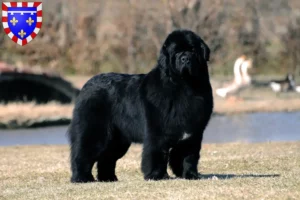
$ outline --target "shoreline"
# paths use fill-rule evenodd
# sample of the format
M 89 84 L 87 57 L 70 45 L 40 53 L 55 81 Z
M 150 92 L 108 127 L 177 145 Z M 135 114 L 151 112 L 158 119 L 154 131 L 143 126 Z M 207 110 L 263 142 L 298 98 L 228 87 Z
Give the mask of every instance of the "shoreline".
M 0 130 L 14 130 L 19 129 L 36 128 L 40 128 L 52 126 L 59 126 L 68 125 L 71 121 L 71 119 L 65 118 L 50 118 L 46 119 L 36 120 L 31 120 L 19 123 L 14 120 L 4 123 L 0 122 Z
M 213 116 L 226 115 L 238 115 L 243 114 L 262 113 L 285 112 L 300 112 L 300 93 L 286 93 L 276 94 L 269 88 L 255 88 L 251 86 L 238 94 L 239 99 L 231 101 L 226 100 L 219 97 L 214 94 L 214 111 Z M 37 104 L 34 102 L 30 102 L 26 103 L 18 103 L 0 104 L 0 129 L 11 129 L 32 128 L 54 126 L 67 125 L 70 123 L 74 104 L 60 104 L 56 102 L 50 102 L 46 104 Z M 76 87 L 80 89 L 90 77 L 86 76 L 67 76 L 66 79 L 72 83 Z M 223 81 L 213 79 L 212 82 L 213 91 L 222 84 Z
M 26 117 L 13 118 L 6 120 L 1 119 L 0 115 L 0 130 L 11 130 L 31 128 L 40 128 L 54 126 L 63 126 L 68 125 L 71 121 L 71 112 L 66 112 L 65 115 L 58 116 L 54 116 L 48 113 L 48 117 L 44 115 L 36 118 Z M 240 107 L 236 105 L 236 109 L 232 110 L 226 107 L 225 108 L 221 105 L 215 107 L 219 108 L 213 112 L 212 117 L 217 116 L 226 116 L 241 115 L 259 113 L 272 113 L 283 112 L 285 113 L 300 112 L 300 107 L 294 108 L 296 107 L 290 108 L 286 107 L 286 108 L 274 108 L 269 107 L 269 108 L 260 109 L 259 106 L 257 108 L 241 107 L 245 109 L 238 108 Z M 66 108 L 61 110 L 71 110 L 69 105 L 65 105 Z M 59 105 L 57 107 L 58 109 L 65 106 Z M 19 104 L 19 106 L 27 106 L 26 104 L 22 105 Z

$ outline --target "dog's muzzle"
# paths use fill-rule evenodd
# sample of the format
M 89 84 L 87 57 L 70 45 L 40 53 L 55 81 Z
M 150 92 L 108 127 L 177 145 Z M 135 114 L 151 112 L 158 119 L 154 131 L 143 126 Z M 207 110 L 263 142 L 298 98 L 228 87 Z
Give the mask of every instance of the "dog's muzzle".
M 190 53 L 184 53 L 180 56 L 179 60 L 180 70 L 179 69 L 181 76 L 188 76 L 193 74 L 194 73 L 192 68 L 193 60 L 193 55 Z

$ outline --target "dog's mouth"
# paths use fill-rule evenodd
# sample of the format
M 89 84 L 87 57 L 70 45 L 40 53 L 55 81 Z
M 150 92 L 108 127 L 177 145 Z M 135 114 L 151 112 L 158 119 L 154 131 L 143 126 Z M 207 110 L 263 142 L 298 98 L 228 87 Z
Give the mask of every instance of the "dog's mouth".
M 181 73 L 180 72 L 181 76 L 182 79 L 191 75 L 191 73 L 189 69 L 190 68 L 184 67 L 183 66 Z

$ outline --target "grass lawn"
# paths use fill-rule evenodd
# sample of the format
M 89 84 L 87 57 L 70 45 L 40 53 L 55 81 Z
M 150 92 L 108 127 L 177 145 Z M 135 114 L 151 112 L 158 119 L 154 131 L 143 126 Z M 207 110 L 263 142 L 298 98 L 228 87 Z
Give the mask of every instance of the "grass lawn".
M 179 200 L 186 199 L 278 199 L 300 199 L 300 142 L 292 142 L 290 143 L 224 144 L 205 144 L 201 153 L 201 162 L 198 168 L 203 175 L 203 179 L 191 181 L 177 179 L 162 181 L 144 181 L 140 169 L 141 146 L 134 144 L 124 158 L 118 161 L 117 168 L 117 174 L 119 182 L 112 183 L 103 183 L 73 184 L 69 183 L 70 174 L 69 167 L 69 152 L 67 146 L 28 146 L 0 147 L 0 199 L 6 200 L 18 199 L 22 200 L 37 199 L 120 199 L 124 200 L 161 199 Z

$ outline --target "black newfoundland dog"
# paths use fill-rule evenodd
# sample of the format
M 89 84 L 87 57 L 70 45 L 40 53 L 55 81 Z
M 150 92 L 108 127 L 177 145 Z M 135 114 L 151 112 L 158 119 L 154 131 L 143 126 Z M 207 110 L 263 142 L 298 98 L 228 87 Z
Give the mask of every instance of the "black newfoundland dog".
M 176 30 L 169 34 L 162 47 L 156 67 L 147 74 L 140 74 L 134 75 L 111 73 L 96 75 L 85 84 L 77 98 L 73 114 L 73 118 L 68 130 L 71 150 L 71 169 L 72 173 L 71 182 L 89 182 L 95 180 L 91 172 L 93 165 L 97 161 L 97 181 L 118 181 L 115 172 L 116 162 L 126 153 L 131 143 L 143 143 L 143 150 L 141 167 L 145 180 L 159 180 L 168 178 L 167 169 L 168 163 L 176 177 L 188 179 L 199 179 L 197 167 L 200 154 L 203 133 L 210 119 L 213 108 L 213 99 L 208 70 L 208 63 L 210 51 L 208 47 L 200 37 L 191 31 L 187 30 Z

